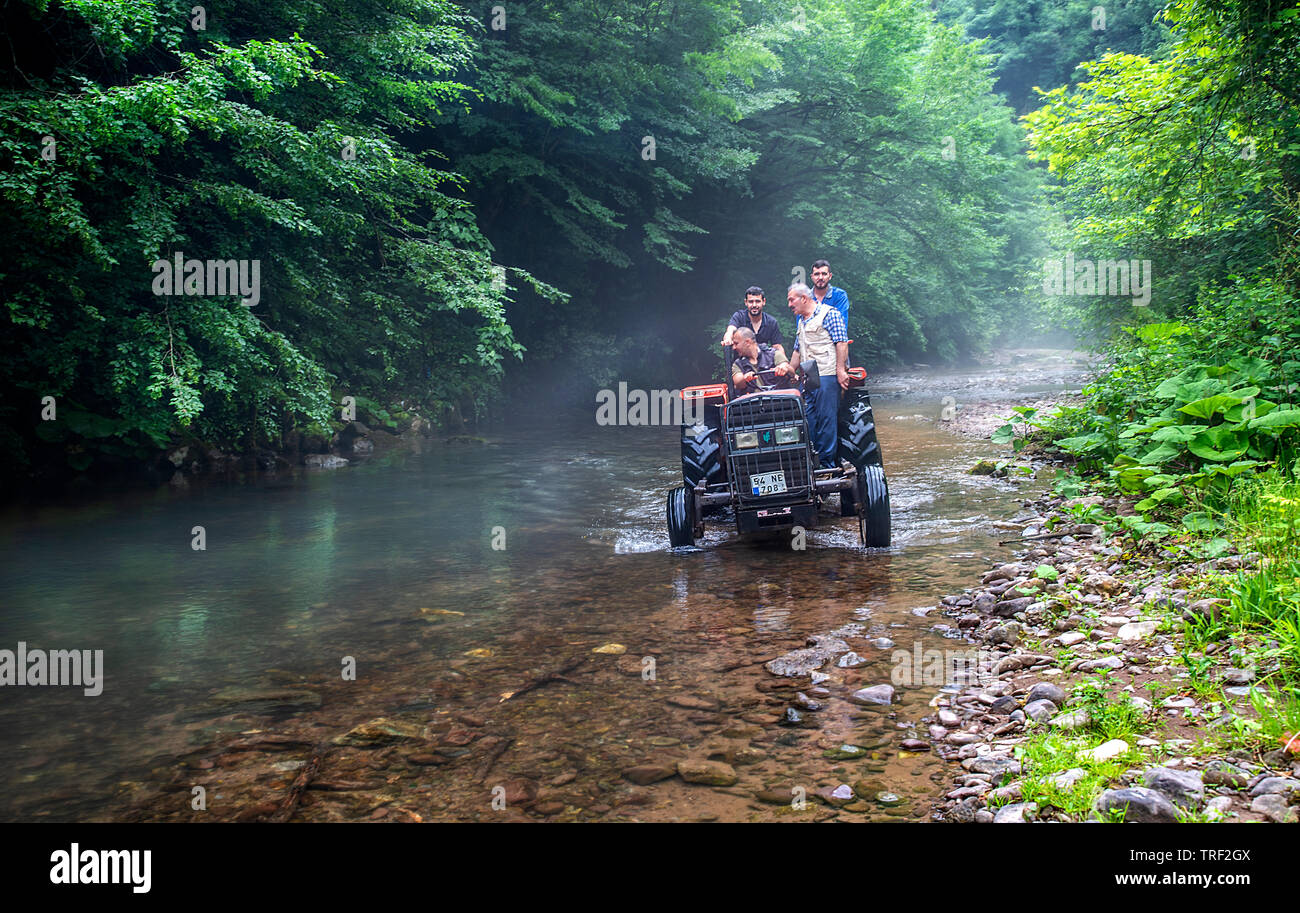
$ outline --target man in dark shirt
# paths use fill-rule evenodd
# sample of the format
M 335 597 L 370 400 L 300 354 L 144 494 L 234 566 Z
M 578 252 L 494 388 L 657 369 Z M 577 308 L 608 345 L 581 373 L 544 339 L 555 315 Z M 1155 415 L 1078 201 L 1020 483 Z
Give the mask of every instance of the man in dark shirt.
M 758 343 L 752 329 L 744 327 L 737 329 L 733 337 L 734 350 L 737 356 L 733 362 L 732 375 L 737 395 L 775 388 L 786 388 L 792 386 L 794 371 L 783 352 L 779 352 L 770 346 Z
M 737 329 L 748 327 L 755 335 L 758 345 L 769 345 L 784 358 L 783 337 L 776 319 L 764 312 L 765 296 L 761 288 L 755 286 L 747 289 L 745 295 L 745 307 L 735 312 L 732 317 L 722 340 L 722 346 L 731 345 Z

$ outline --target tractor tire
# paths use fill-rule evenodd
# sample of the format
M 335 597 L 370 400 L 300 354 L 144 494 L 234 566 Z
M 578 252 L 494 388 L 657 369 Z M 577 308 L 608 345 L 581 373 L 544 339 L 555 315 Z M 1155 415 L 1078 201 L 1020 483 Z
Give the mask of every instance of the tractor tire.
M 671 490 L 667 498 L 667 525 L 671 547 L 693 546 L 695 541 L 694 504 L 694 490 L 683 485 Z
M 861 522 L 863 544 L 868 547 L 877 548 L 889 547 L 891 540 L 891 521 L 888 489 L 883 467 L 874 465 L 863 467 L 863 483 L 862 487 L 865 491 L 865 502 L 862 506 Z
M 687 432 L 692 426 L 683 425 L 681 436 L 681 453 L 683 481 L 688 488 L 695 488 L 702 482 L 707 486 L 725 482 L 725 469 L 722 461 L 720 419 L 715 408 L 710 416 L 705 419 L 705 424 L 711 429 L 710 433 L 702 437 L 697 437 Z
M 843 396 L 838 415 L 838 458 L 858 467 L 875 465 L 883 467 L 883 460 L 877 437 L 873 411 L 866 388 L 850 388 Z M 855 511 L 851 511 L 844 516 L 852 515 Z

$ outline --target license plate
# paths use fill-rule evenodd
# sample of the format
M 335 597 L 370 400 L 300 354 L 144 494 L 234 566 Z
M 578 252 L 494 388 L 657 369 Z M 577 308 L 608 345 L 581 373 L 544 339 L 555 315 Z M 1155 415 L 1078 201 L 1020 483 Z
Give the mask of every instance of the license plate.
M 751 475 L 750 479 L 752 495 L 761 496 L 785 492 L 787 489 L 784 471 Z

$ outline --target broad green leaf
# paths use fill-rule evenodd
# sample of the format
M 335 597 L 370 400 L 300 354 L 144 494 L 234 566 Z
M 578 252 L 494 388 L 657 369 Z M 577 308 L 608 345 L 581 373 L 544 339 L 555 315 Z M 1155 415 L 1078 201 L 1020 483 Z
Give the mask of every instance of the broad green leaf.
M 1249 429 L 1281 429 L 1300 426 L 1300 409 L 1292 407 L 1274 409 L 1266 415 L 1259 416 L 1248 423 Z
M 1193 401 L 1180 407 L 1179 411 L 1201 418 L 1209 419 L 1217 413 L 1223 412 L 1232 406 L 1240 404 L 1243 399 L 1227 394 L 1217 394 Z
M 1149 465 L 1158 465 L 1175 458 L 1182 453 L 1181 449 L 1168 442 L 1164 442 L 1149 450 L 1141 456 L 1141 463 Z

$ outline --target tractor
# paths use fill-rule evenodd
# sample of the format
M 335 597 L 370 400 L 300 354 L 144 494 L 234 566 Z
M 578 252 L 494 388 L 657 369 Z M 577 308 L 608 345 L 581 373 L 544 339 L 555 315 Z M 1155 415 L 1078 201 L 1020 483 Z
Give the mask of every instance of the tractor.
M 857 517 L 860 543 L 865 547 L 888 547 L 891 540 L 889 496 L 864 369 L 849 368 L 850 386 L 842 394 L 838 414 L 838 466 L 819 466 L 810 435 L 804 390 L 815 389 L 819 381 L 815 360 L 803 361 L 801 388 L 761 390 L 736 397 L 729 365 L 724 359 L 725 383 L 687 387 L 680 392 L 686 407 L 681 432 L 682 485 L 671 490 L 667 499 L 667 526 L 672 547 L 691 546 L 704 535 L 705 519 L 731 507 L 737 532 L 744 536 L 816 527 L 825 495 L 838 491 L 841 517 Z

